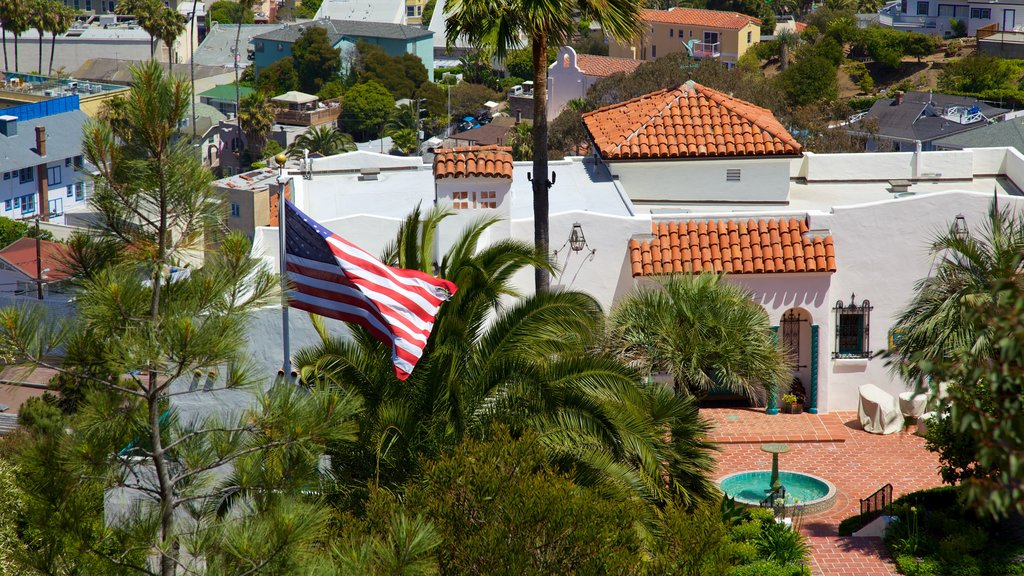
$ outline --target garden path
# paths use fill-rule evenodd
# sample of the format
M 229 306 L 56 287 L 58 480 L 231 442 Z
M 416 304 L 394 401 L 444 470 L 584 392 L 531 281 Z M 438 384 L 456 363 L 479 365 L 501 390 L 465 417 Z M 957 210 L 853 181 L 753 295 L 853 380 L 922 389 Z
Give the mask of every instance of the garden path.
M 770 469 L 770 456 L 759 449 L 764 442 L 784 442 L 790 444 L 790 451 L 780 456 L 780 469 L 810 473 L 831 481 L 837 488 L 836 504 L 829 510 L 802 518 L 802 529 L 812 547 L 812 573 L 823 576 L 889 576 L 897 573 L 879 538 L 838 537 L 839 522 L 859 512 L 859 499 L 866 497 L 887 483 L 892 483 L 894 497 L 918 490 L 941 485 L 937 456 L 924 448 L 924 439 L 912 434 L 913 429 L 887 436 L 868 434 L 861 429 L 855 412 L 833 412 L 828 414 L 768 415 L 761 408 L 703 408 L 700 412 L 714 423 L 711 437 L 723 449 L 717 458 L 716 478 L 738 471 Z

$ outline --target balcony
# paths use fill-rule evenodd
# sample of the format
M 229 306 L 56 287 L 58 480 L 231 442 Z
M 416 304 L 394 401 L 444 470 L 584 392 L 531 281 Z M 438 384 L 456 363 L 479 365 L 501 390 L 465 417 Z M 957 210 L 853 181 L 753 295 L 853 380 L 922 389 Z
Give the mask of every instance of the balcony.
M 720 42 L 711 43 L 701 42 L 693 42 L 690 55 L 694 58 L 717 58 L 721 55 L 720 48 Z
M 296 92 L 291 92 L 272 98 L 271 102 L 275 107 L 275 123 L 299 126 L 316 126 L 336 122 L 341 112 L 341 104 L 340 99 L 333 99 L 320 102 L 315 96 Z

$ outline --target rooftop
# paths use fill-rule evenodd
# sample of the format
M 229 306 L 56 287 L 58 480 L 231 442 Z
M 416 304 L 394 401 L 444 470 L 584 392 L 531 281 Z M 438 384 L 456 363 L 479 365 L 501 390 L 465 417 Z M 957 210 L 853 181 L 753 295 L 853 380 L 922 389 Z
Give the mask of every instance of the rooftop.
M 897 103 L 897 98 L 878 99 L 863 118 L 877 119 L 877 134 L 888 138 L 907 141 L 930 141 L 945 136 L 978 128 L 985 125 L 985 121 L 997 118 L 1009 110 L 991 106 L 974 98 L 927 92 L 910 91 L 903 95 L 901 103 Z M 865 131 L 862 118 L 849 126 L 855 131 Z
M 431 205 L 435 199 L 434 176 L 429 165 L 409 166 L 391 170 L 382 168 L 377 180 L 361 181 L 357 170 L 339 174 L 320 175 L 317 163 L 331 159 L 314 160 L 315 171 L 312 179 L 304 181 L 303 190 L 307 212 L 321 223 L 358 214 L 371 214 L 383 218 L 404 219 L 415 204 Z M 632 216 L 627 200 L 606 168 L 589 158 L 583 159 L 575 158 L 549 162 L 549 168 L 557 173 L 557 187 L 552 189 L 549 209 L 551 214 L 584 210 L 619 216 Z M 526 174 L 533 169 L 530 162 L 518 162 L 513 165 L 510 193 L 513 200 L 510 217 L 514 219 L 532 219 L 532 185 Z
M 326 18 L 333 19 L 401 24 L 405 21 L 405 0 L 325 0 L 320 7 L 315 15 L 316 20 Z
M 93 84 L 97 86 L 109 86 L 108 90 L 123 89 L 131 82 L 131 66 L 142 62 L 111 58 L 94 58 L 85 61 L 79 68 L 72 73 L 73 79 L 95 82 L 105 82 L 113 84 Z M 226 73 L 223 67 L 200 65 L 194 66 L 195 79 L 201 79 Z M 186 66 L 176 66 L 173 72 L 175 76 L 187 80 L 191 78 L 192 67 Z
M 212 100 L 227 101 L 234 102 L 236 97 L 236 89 L 234 84 L 225 84 L 216 86 L 199 94 L 199 98 L 206 98 Z M 239 97 L 244 98 L 254 92 L 253 88 L 246 86 L 239 86 L 238 93 Z
M 742 274 L 761 273 L 836 272 L 836 262 L 832 237 L 828 234 L 809 234 L 806 219 L 791 218 L 772 218 L 716 220 L 656 221 L 652 223 L 653 240 L 632 239 L 629 243 L 630 262 L 633 276 L 646 276 L 684 272 L 705 272 Z
M 412 40 L 432 36 L 433 32 L 422 28 L 391 23 L 350 20 L 320 19 L 293 25 L 289 25 L 255 36 L 254 39 L 293 43 L 309 27 L 320 27 L 326 29 L 330 41 L 334 44 L 343 38 L 375 38 L 401 40 Z
M 28 277 L 37 278 L 37 264 L 36 239 L 24 237 L 17 240 L 0 250 L 0 259 L 6 264 L 20 271 Z M 63 280 L 68 277 L 64 260 L 68 250 L 67 245 L 47 240 L 40 240 L 40 254 L 44 280 L 49 281 Z
M 122 91 L 126 90 L 126 86 L 122 85 L 96 82 L 89 78 L 78 78 L 77 73 L 69 78 L 50 77 L 41 75 L 10 72 L 3 73 L 4 81 L 3 91 L 42 96 L 60 97 L 75 94 L 82 96 Z M 125 66 L 125 60 L 120 60 L 121 65 Z
M 644 61 L 625 58 L 617 58 L 613 57 L 584 54 L 577 54 L 577 66 L 585 75 L 605 77 L 617 73 L 631 73 Z
M 195 63 L 199 65 L 233 69 L 235 38 L 238 26 L 233 25 L 213 23 L 202 43 L 198 47 L 193 56 Z M 282 27 L 284 24 L 277 23 L 273 24 L 242 24 L 239 43 L 240 51 L 249 46 L 253 37 Z M 239 63 L 245 67 L 248 63 L 248 59 L 242 58 Z
M 472 147 L 444 148 L 435 149 L 433 172 L 436 179 L 474 177 L 490 177 L 506 179 L 511 179 L 513 174 L 513 159 L 510 147 L 490 146 Z
M 934 141 L 934 146 L 946 149 L 958 149 L 1003 146 L 1015 148 L 1019 151 L 1024 152 L 1024 117 L 1018 117 L 938 139 Z
M 451 134 L 446 140 L 446 142 L 454 142 L 460 145 L 482 146 L 499 145 L 504 145 L 508 133 L 512 128 L 514 120 L 510 118 L 504 119 L 500 117 L 494 119 L 489 123 L 479 127 L 462 132 Z
M 641 17 L 644 21 L 732 29 L 740 29 L 750 23 L 761 24 L 760 20 L 754 17 L 735 12 L 675 7 L 668 10 L 643 9 Z
M 584 123 L 602 157 L 608 159 L 633 159 L 799 155 L 803 147 L 775 118 L 771 111 L 690 81 L 678 87 L 662 90 L 583 114 Z
M 42 159 L 35 151 L 36 142 L 35 127 L 44 126 L 48 136 L 46 144 L 46 161 L 53 162 L 82 155 L 81 133 L 88 116 L 80 111 L 72 111 L 30 120 L 17 122 L 17 134 L 13 136 L 0 136 L 0 163 L 5 171 L 35 166 L 41 163 Z

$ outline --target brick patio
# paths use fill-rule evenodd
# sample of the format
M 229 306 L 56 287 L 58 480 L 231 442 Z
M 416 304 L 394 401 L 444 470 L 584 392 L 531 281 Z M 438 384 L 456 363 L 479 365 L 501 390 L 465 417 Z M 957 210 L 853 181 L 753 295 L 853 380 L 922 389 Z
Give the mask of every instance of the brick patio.
M 812 569 L 814 574 L 828 576 L 871 576 L 896 574 L 891 562 L 884 557 L 880 540 L 838 537 L 838 522 L 859 512 L 859 501 L 887 483 L 892 483 L 895 497 L 925 488 L 941 485 L 937 456 L 925 450 L 923 439 L 907 432 L 886 436 L 870 434 L 861 430 L 856 413 L 840 412 L 818 415 L 805 414 L 768 416 L 762 409 L 726 408 L 704 408 L 700 412 L 714 423 L 712 438 L 721 446 L 715 478 L 743 470 L 770 470 L 770 456 L 759 449 L 764 442 L 784 442 L 790 444 L 790 452 L 780 455 L 780 469 L 814 474 L 830 481 L 838 488 L 835 504 L 830 510 L 804 518 L 802 527 L 813 549 Z

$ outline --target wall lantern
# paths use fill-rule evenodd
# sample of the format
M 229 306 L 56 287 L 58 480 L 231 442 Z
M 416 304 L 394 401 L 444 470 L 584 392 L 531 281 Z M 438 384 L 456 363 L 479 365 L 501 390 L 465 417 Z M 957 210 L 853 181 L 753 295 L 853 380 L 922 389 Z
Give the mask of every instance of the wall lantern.
M 574 223 L 570 234 L 569 241 L 570 248 L 575 252 L 580 252 L 586 247 L 587 243 L 581 224 L 577 222 Z

